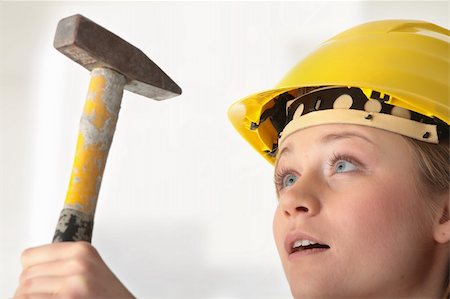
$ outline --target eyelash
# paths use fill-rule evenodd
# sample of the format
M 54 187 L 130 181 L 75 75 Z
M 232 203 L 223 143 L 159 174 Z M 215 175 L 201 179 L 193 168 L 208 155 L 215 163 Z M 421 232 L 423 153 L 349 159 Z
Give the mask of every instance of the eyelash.
M 356 166 L 359 167 L 361 167 L 361 163 L 353 157 L 349 155 L 345 154 L 333 153 L 327 164 L 328 164 L 330 168 L 331 168 L 336 165 L 337 162 L 340 161 L 345 161 L 351 163 Z
M 276 170 L 274 178 L 274 182 L 277 190 L 281 190 L 285 187 L 283 185 L 285 177 L 289 174 L 291 174 L 295 173 L 293 170 L 284 168 L 281 168 Z
M 353 164 L 358 167 L 361 167 L 361 163 L 353 157 L 349 155 L 345 154 L 333 153 L 333 154 L 327 163 L 330 168 L 333 168 L 338 161 L 346 161 Z M 296 172 L 290 169 L 286 168 L 281 168 L 275 171 L 274 182 L 277 190 L 279 191 L 286 187 L 283 186 L 283 185 L 285 177 L 289 174 L 296 174 Z M 334 174 L 334 169 L 333 172 Z

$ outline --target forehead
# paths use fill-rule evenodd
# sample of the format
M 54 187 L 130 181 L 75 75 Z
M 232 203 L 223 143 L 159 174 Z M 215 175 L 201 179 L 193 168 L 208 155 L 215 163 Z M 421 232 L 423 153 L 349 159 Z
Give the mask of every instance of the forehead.
M 341 124 L 329 124 L 325 125 L 321 125 L 298 130 L 286 138 L 280 145 L 279 151 L 277 157 L 277 161 L 285 153 L 298 149 L 305 150 L 312 146 L 318 146 L 329 145 L 341 140 L 357 140 L 358 144 L 362 144 L 375 148 L 396 148 L 400 150 L 399 146 L 403 143 L 403 138 L 398 134 L 375 128 L 357 125 Z

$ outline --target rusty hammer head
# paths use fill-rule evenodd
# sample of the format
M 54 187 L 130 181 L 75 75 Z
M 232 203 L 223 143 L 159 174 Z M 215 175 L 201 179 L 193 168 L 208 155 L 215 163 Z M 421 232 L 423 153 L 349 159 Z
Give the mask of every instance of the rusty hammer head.
M 125 76 L 127 82 L 124 88 L 132 92 L 157 100 L 164 100 L 181 94 L 181 88 L 151 60 L 140 50 L 106 29 L 81 15 L 77 14 L 63 19 L 58 23 L 54 41 L 54 47 L 62 53 L 77 62 L 90 71 L 96 68 L 109 68 L 114 70 Z

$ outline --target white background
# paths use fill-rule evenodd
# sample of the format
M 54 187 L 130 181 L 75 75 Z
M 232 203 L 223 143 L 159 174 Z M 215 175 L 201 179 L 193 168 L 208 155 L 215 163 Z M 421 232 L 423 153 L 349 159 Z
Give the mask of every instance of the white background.
M 0 298 L 12 297 L 20 271 L 20 254 L 24 248 L 50 242 L 63 203 L 72 165 L 79 120 L 89 80 L 89 72 L 51 47 L 58 19 L 80 12 L 141 49 L 183 88 L 182 96 L 163 102 L 157 102 L 125 91 L 117 129 L 105 172 L 96 215 L 93 242 L 107 263 L 135 295 L 142 298 L 286 298 L 290 296 L 272 239 L 271 224 L 276 201 L 272 180 L 272 167 L 261 158 L 234 132 L 226 117 L 227 106 L 248 94 L 273 87 L 292 66 L 325 39 L 362 22 L 387 18 L 424 19 L 449 28 L 449 2 L 414 1 L 378 2 L 59 2 L 0 2 Z

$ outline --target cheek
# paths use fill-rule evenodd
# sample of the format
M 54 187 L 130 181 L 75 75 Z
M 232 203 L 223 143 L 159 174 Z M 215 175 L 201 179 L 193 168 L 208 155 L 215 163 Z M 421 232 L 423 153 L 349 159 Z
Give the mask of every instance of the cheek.
M 351 238 L 348 243 L 357 248 L 364 248 L 365 252 L 371 252 L 376 255 L 387 253 L 394 247 L 398 248 L 410 246 L 412 240 L 417 239 L 419 234 L 418 229 L 423 223 L 423 212 L 421 209 L 421 200 L 415 192 L 413 187 L 406 184 L 396 183 L 394 180 L 374 181 L 360 187 L 361 192 L 356 192 L 345 199 L 347 203 L 341 211 L 340 215 L 335 218 L 339 223 L 347 238 Z
M 280 256 L 283 251 L 284 245 L 283 233 L 286 231 L 286 222 L 282 214 L 283 212 L 280 207 L 279 205 L 278 205 L 275 211 L 273 219 L 273 234 L 276 245 L 278 250 L 280 254 Z

